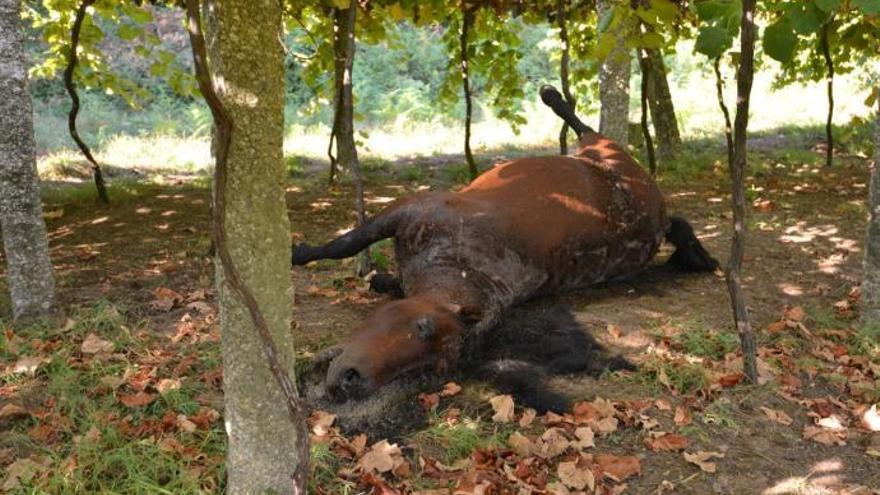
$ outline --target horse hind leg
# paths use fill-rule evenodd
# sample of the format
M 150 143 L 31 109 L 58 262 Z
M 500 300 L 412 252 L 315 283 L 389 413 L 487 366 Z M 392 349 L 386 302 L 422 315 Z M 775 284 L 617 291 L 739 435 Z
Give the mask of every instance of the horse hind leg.
M 303 243 L 293 246 L 291 252 L 291 260 L 293 266 L 304 265 L 312 261 L 323 259 L 342 259 L 354 256 L 375 242 L 394 236 L 403 211 L 396 208 L 389 208 L 364 224 L 325 244 L 318 246 L 314 246 Z
M 684 218 L 673 216 L 670 220 L 670 225 L 666 233 L 666 240 L 675 246 L 676 250 L 668 260 L 668 264 L 684 271 L 697 272 L 714 271 L 719 267 L 719 263 L 704 248 L 695 234 L 692 226 Z

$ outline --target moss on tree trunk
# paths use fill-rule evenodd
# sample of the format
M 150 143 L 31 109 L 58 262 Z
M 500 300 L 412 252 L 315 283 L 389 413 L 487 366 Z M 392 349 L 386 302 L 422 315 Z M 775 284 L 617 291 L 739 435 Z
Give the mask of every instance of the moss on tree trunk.
M 290 329 L 293 292 L 289 269 L 289 225 L 285 201 L 284 170 L 282 157 L 284 82 L 280 3 L 267 0 L 245 2 L 216 0 L 205 3 L 210 61 L 216 86 L 234 126 L 227 164 L 225 226 L 230 254 L 245 284 L 250 288 L 266 319 L 278 351 L 277 359 L 291 377 L 294 373 L 294 347 Z M 271 374 L 260 340 L 246 309 L 224 282 L 224 271 L 218 262 L 217 272 L 224 370 L 225 420 L 229 443 L 227 459 L 228 493 L 243 494 L 272 492 L 282 494 L 294 493 L 293 477 L 299 463 L 297 448 L 297 430 L 289 416 L 284 395 Z

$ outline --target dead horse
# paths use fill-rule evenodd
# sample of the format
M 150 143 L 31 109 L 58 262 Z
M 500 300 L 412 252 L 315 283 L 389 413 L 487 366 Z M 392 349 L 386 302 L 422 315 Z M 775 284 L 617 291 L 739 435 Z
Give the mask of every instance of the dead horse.
M 398 200 L 361 226 L 322 246 L 296 245 L 291 252 L 294 266 L 320 259 L 349 258 L 380 239 L 394 238 L 399 281 L 405 297 L 385 304 L 375 310 L 342 344 L 322 352 L 318 360 L 330 360 L 325 383 L 329 396 L 339 399 L 363 396 L 404 372 L 434 364 L 439 371 L 448 370 L 461 354 L 463 341 L 493 328 L 504 309 L 536 296 L 578 288 L 631 275 L 644 268 L 655 254 L 664 237 L 677 248 L 668 263 L 689 271 L 714 271 L 719 264 L 703 248 L 685 219 L 666 216 L 663 198 L 654 180 L 618 145 L 583 123 L 571 110 L 554 87 L 543 86 L 540 98 L 580 136 L 577 151 L 573 156 L 528 157 L 500 164 L 487 171 L 459 192 L 429 192 Z

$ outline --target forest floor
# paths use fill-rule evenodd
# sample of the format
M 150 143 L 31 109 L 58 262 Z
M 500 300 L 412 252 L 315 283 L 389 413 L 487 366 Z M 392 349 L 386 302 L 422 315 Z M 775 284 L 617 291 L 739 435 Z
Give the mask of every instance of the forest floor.
M 466 378 L 445 388 L 413 391 L 409 406 L 424 416 L 389 442 L 333 427 L 331 414 L 313 414 L 313 488 L 316 493 L 514 493 L 863 494 L 880 492 L 880 330 L 856 326 L 869 159 L 841 154 L 831 170 L 820 168 L 821 152 L 810 139 L 780 142 L 756 140 L 747 197 L 753 203 L 743 280 L 759 345 L 761 384 L 744 384 L 726 288 L 719 274 L 677 274 L 660 267 L 667 251 L 640 277 L 537 301 L 535 305 L 565 307 L 602 347 L 630 359 L 636 370 L 585 376 L 554 377 L 551 385 L 571 396 L 575 407 L 563 415 L 532 416 L 480 382 Z M 0 493 L 209 493 L 222 490 L 225 443 L 222 416 L 221 365 L 209 230 L 209 190 L 204 177 L 155 172 L 149 181 L 118 180 L 111 186 L 112 206 L 95 204 L 90 186 L 51 185 L 45 192 L 45 209 L 60 301 L 67 315 L 56 321 L 29 326 L 3 325 L 0 353 Z M 295 336 L 304 358 L 343 337 L 372 309 L 387 299 L 367 292 L 365 282 L 354 277 L 354 260 L 320 262 L 293 269 Z M 726 171 L 714 149 L 688 169 L 665 172 L 659 181 L 671 212 L 690 219 L 707 248 L 724 264 L 729 248 L 730 222 Z M 319 165 L 290 159 L 292 178 L 287 192 L 294 240 L 325 241 L 353 224 L 350 186 L 327 187 L 324 180 L 302 178 Z M 368 206 L 374 213 L 391 199 L 425 189 L 454 189 L 462 184 L 461 156 L 366 163 Z M 372 256 L 379 265 L 394 266 L 388 243 Z M 0 300 L 0 316 L 9 314 L 8 301 Z

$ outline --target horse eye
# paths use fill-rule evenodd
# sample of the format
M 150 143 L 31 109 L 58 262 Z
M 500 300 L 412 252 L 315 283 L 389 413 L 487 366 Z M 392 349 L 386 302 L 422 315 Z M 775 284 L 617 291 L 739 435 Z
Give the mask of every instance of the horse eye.
M 417 329 L 418 335 L 421 339 L 426 340 L 431 338 L 435 336 L 437 331 L 436 323 L 433 317 L 429 316 L 424 316 L 419 318 L 416 322 Z

